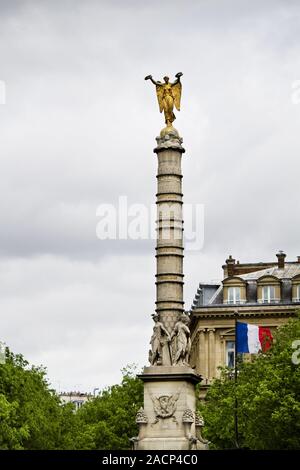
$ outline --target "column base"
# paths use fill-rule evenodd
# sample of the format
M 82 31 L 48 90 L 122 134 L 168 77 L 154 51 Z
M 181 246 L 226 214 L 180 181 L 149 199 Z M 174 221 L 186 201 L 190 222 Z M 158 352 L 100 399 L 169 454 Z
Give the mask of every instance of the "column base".
M 188 439 L 184 438 L 162 438 L 156 437 L 158 438 L 146 438 L 139 440 L 137 446 L 137 450 L 191 450 L 190 444 Z
M 198 438 L 198 434 L 196 408 L 196 402 L 195 385 L 201 381 L 201 377 L 195 373 L 194 369 L 188 366 L 152 366 L 144 368 L 143 374 L 139 376 L 144 383 L 144 408 L 139 411 L 137 417 L 137 422 L 139 425 L 139 434 L 135 441 L 135 450 L 192 450 L 203 449 L 203 445 Z

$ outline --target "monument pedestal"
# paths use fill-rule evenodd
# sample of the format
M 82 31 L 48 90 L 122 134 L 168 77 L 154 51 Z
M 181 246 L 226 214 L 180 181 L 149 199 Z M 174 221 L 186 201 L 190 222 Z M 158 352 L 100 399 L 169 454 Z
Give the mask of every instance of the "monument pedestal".
M 152 366 L 144 368 L 144 373 L 138 377 L 144 381 L 144 409 L 139 411 L 137 418 L 137 422 L 139 426 L 139 435 L 135 445 L 137 450 L 194 450 L 202 448 L 199 438 L 199 430 L 197 426 L 199 419 L 195 414 L 196 404 L 195 385 L 201 381 L 201 377 L 195 373 L 193 369 L 188 366 Z

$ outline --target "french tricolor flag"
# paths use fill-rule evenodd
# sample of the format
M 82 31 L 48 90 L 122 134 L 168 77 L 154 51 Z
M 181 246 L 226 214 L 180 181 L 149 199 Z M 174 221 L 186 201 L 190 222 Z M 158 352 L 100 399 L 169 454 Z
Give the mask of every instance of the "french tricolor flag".
M 273 339 L 270 329 L 268 328 L 246 323 L 238 322 L 236 324 L 236 333 L 237 349 L 237 353 L 249 353 L 254 354 L 260 351 L 264 352 L 268 350 L 271 346 Z

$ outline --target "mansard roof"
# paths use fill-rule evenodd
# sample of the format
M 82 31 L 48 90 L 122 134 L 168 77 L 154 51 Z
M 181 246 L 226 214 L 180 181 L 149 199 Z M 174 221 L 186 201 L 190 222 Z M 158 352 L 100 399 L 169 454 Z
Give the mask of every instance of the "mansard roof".
M 291 279 L 295 276 L 300 274 L 300 263 L 285 263 L 285 268 L 281 269 L 276 266 L 242 275 L 239 276 L 246 281 L 255 281 L 265 276 L 272 276 L 278 279 Z

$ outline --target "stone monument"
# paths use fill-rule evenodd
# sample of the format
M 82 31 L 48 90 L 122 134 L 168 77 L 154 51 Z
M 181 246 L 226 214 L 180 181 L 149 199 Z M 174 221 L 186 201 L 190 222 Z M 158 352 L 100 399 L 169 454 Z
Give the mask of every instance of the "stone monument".
M 150 74 L 147 78 L 155 85 L 160 112 L 164 111 L 166 127 L 160 132 L 160 136 L 156 138 L 157 145 L 154 150 L 158 158 L 157 191 L 157 233 L 156 256 L 157 263 L 156 282 L 156 312 L 153 316 L 154 324 L 150 345 L 149 357 L 150 367 L 145 367 L 140 377 L 144 383 L 144 406 L 137 414 L 136 421 L 139 426 L 139 435 L 134 441 L 136 450 L 179 450 L 202 449 L 207 447 L 207 443 L 201 436 L 202 419 L 196 413 L 196 403 L 195 386 L 201 379 L 189 365 L 189 359 L 191 343 L 189 325 L 189 316 L 184 312 L 183 289 L 183 261 L 184 253 L 183 238 L 181 157 L 185 151 L 182 145 L 182 139 L 172 124 L 175 119 L 174 108 L 180 110 L 181 93 L 182 87 L 180 79 L 183 73 L 177 73 L 175 82 L 171 83 L 168 77 L 164 77 L 164 83 L 154 80 Z

